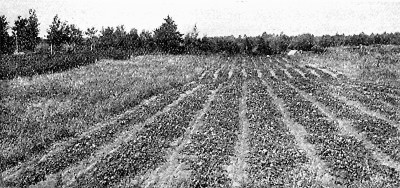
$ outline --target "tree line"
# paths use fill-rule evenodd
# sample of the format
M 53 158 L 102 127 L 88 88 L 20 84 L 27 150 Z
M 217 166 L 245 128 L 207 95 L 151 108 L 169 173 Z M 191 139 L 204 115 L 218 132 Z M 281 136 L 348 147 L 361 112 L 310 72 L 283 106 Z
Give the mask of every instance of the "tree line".
M 400 32 L 390 33 L 373 34 L 368 35 L 364 33 L 349 35 L 340 34 L 317 36 L 308 33 L 295 36 L 289 36 L 285 34 L 269 34 L 265 32 L 262 35 L 249 37 L 245 36 L 199 37 L 199 31 L 195 25 L 193 30 L 185 35 L 180 33 L 177 28 L 177 25 L 171 17 L 167 16 L 162 24 L 152 32 L 144 30 L 139 33 L 136 29 L 132 29 L 128 32 L 123 25 L 115 27 L 108 27 L 97 30 L 95 27 L 89 28 L 85 31 L 80 30 L 75 24 L 70 24 L 66 21 L 63 21 L 56 15 L 48 29 L 46 39 L 38 38 L 39 30 L 39 22 L 35 10 L 29 10 L 29 17 L 25 18 L 19 16 L 11 28 L 12 32 L 10 36 L 8 31 L 10 28 L 5 16 L 0 16 L 0 54 L 11 54 L 18 51 L 42 53 L 65 52 L 74 52 L 84 50 L 108 52 L 116 57 L 121 56 L 126 57 L 126 54 L 147 54 L 152 53 L 185 54 L 202 54 L 219 53 L 232 55 L 237 54 L 264 55 L 269 55 L 282 53 L 292 49 L 307 51 L 311 51 L 319 53 L 324 52 L 326 48 L 336 46 L 352 46 L 382 44 L 389 44 L 400 45 Z

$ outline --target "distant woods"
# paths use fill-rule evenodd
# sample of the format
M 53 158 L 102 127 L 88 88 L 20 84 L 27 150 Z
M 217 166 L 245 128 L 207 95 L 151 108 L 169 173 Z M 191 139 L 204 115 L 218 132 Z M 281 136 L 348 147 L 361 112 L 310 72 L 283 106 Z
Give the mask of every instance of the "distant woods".
M 308 33 L 295 36 L 290 36 L 283 34 L 269 34 L 265 32 L 261 35 L 253 37 L 243 36 L 200 37 L 198 27 L 194 26 L 193 30 L 185 34 L 180 33 L 177 29 L 177 25 L 171 17 L 167 16 L 161 26 L 152 31 L 148 31 L 144 30 L 139 33 L 136 29 L 127 30 L 123 25 L 115 27 L 107 27 L 99 30 L 93 27 L 85 30 L 81 30 L 74 24 L 70 24 L 66 21 L 62 21 L 57 14 L 53 19 L 53 21 L 47 30 L 47 34 L 45 39 L 38 37 L 39 31 L 39 23 L 35 10 L 29 10 L 29 17 L 25 18 L 19 17 L 14 23 L 14 27 L 10 27 L 5 16 L 0 16 L 0 54 L 11 54 L 17 52 L 48 54 L 59 53 L 76 53 L 80 51 L 94 51 L 112 58 L 121 59 L 128 57 L 130 55 L 135 55 L 157 53 L 180 54 L 212 54 L 217 53 L 231 55 L 239 54 L 258 55 L 266 55 L 279 54 L 287 51 L 291 49 L 320 53 L 324 52 L 327 47 L 338 46 L 353 46 L 381 44 L 389 44 L 400 45 L 400 33 L 367 34 L 363 33 L 352 35 L 347 35 L 341 34 L 317 36 Z M 11 29 L 11 35 L 7 32 Z

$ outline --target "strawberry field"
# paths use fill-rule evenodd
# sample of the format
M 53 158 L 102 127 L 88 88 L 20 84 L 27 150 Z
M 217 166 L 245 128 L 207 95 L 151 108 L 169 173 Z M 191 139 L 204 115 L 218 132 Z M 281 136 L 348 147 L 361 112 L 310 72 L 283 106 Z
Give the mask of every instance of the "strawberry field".
M 107 121 L 99 123 L 85 132 L 54 144 L 47 150 L 17 164 L 6 165 L 0 177 L 0 187 L 400 187 L 400 87 L 373 84 L 352 80 L 341 73 L 313 66 L 299 65 L 293 60 L 278 56 L 274 57 L 238 57 L 222 58 L 215 62 L 216 66 L 205 67 L 197 79 L 145 99 L 137 105 Z

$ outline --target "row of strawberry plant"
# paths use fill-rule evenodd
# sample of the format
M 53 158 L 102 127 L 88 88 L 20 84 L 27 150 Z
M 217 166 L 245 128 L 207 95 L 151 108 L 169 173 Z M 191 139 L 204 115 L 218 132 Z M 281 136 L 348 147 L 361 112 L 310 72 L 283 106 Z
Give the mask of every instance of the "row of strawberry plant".
M 318 79 L 318 75 L 317 77 L 314 73 L 313 75 L 310 70 L 304 67 L 298 66 L 296 68 L 304 73 L 304 76 L 309 79 L 314 79 L 312 80 Z
M 322 103 L 332 111 L 338 118 L 345 119 L 352 121 L 353 126 L 359 131 L 365 134 L 368 139 L 385 153 L 392 157 L 395 161 L 400 161 L 400 156 L 399 152 L 400 144 L 400 134 L 397 128 L 387 122 L 365 114 L 363 114 L 358 110 L 335 98 L 330 95 L 328 87 L 321 83 L 316 82 L 311 80 L 293 80 L 291 83 L 300 89 L 308 93 L 313 94 L 317 101 Z
M 290 113 L 291 118 L 304 127 L 310 135 L 306 139 L 311 143 L 316 145 L 317 153 L 323 160 L 327 162 L 328 166 L 333 171 L 329 172 L 336 177 L 338 181 L 335 183 L 340 183 L 348 185 L 360 181 L 370 181 L 373 176 L 380 175 L 387 177 L 393 177 L 389 168 L 385 166 L 378 165 L 377 161 L 373 158 L 371 152 L 366 149 L 361 142 L 357 140 L 353 137 L 339 134 L 337 125 L 334 122 L 328 121 L 326 116 L 315 107 L 314 107 L 312 103 L 304 99 L 293 89 L 289 87 L 283 82 L 276 80 L 272 80 L 271 83 L 278 96 L 284 100 Z M 396 177 L 387 181 L 395 181 Z
M 182 153 L 191 156 L 197 156 L 193 159 L 184 159 L 185 161 L 193 172 L 189 181 L 190 183 L 189 187 L 224 187 L 228 186 L 230 181 L 223 166 L 229 165 L 230 157 L 234 156 L 234 146 L 237 139 L 237 134 L 239 131 L 239 99 L 241 95 L 241 85 L 239 80 L 236 77 L 234 80 L 224 83 L 221 89 L 217 94 L 214 101 L 212 101 L 209 111 L 205 114 L 203 122 L 204 122 L 197 133 L 193 134 L 191 137 L 192 142 L 185 147 Z
M 124 144 L 116 151 L 105 157 L 97 164 L 95 166 L 91 172 L 77 178 L 78 187 L 87 186 L 98 186 L 102 187 L 109 186 L 119 181 L 126 176 L 135 176 L 144 173 L 149 170 L 153 170 L 166 161 L 167 149 L 173 149 L 172 142 L 181 137 L 182 137 L 197 111 L 201 109 L 207 98 L 210 93 L 208 87 L 203 87 L 181 101 L 167 113 L 157 116 L 153 122 L 144 126 L 143 130 L 137 134 L 136 138 Z
M 312 66 L 306 65 L 305 67 L 314 71 L 319 75 L 320 75 L 321 78 L 325 80 L 330 81 L 334 80 L 334 77 L 331 77 L 333 76 L 319 69 Z
M 392 90 L 381 89 L 379 86 L 380 89 L 377 89 L 373 87 L 368 86 L 364 86 L 357 84 L 353 84 L 355 83 L 348 82 L 345 86 L 350 89 L 350 88 L 354 91 L 358 93 L 363 95 L 367 95 L 369 97 L 377 100 L 381 100 L 386 102 L 392 105 L 396 106 L 400 106 L 400 99 L 399 101 L 400 96 L 396 96 L 396 95 L 391 93 L 387 93 L 387 91 L 394 91 Z
M 274 64 L 272 64 L 270 65 L 273 70 L 275 73 L 275 75 L 283 80 L 288 80 L 289 78 L 287 74 L 286 74 L 284 70 L 279 67 L 278 67 Z
M 33 168 L 28 168 L 22 173 L 18 184 L 24 186 L 34 184 L 45 179 L 45 175 L 56 173 L 88 157 L 101 146 L 115 139 L 115 136 L 133 126 L 137 124 L 142 123 L 157 112 L 161 110 L 166 106 L 179 98 L 179 95 L 196 87 L 196 83 L 193 82 L 167 91 L 163 94 L 158 95 L 155 100 L 147 104 L 143 104 L 138 106 L 128 115 L 119 119 L 115 122 L 108 123 L 100 129 L 95 131 L 88 135 L 74 139 L 66 147 L 36 164 L 35 164 Z
M 400 86 L 396 86 L 398 87 L 391 85 L 381 84 L 365 82 L 353 81 L 347 81 L 351 84 L 356 87 L 360 87 L 365 90 L 376 92 L 379 92 L 392 94 L 398 96 L 400 96 Z
M 251 134 L 249 142 L 250 144 L 249 171 L 252 187 L 277 186 L 283 186 L 289 178 L 287 173 L 294 169 L 297 166 L 306 163 L 308 160 L 303 152 L 300 152 L 295 143 L 293 134 L 292 136 L 281 120 L 282 115 L 277 109 L 277 107 L 272 103 L 272 99 L 268 94 L 266 87 L 262 84 L 260 80 L 255 80 L 249 83 L 249 95 L 247 103 L 248 108 L 248 112 L 247 116 L 249 117 Z
M 398 111 L 395 107 L 386 106 L 385 104 L 378 100 L 375 100 L 379 97 L 374 97 L 370 95 L 363 93 L 354 92 L 353 89 L 350 88 L 342 91 L 341 94 L 352 100 L 361 102 L 361 104 L 365 106 L 369 109 L 373 111 L 378 112 L 384 115 L 391 120 L 395 121 L 400 122 L 400 115 Z

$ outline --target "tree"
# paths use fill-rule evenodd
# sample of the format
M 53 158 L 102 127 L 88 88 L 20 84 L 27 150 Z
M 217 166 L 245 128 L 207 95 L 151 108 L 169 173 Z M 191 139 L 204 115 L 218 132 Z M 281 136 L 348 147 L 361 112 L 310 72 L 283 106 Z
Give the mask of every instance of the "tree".
M 69 30 L 69 39 L 68 43 L 75 45 L 81 45 L 83 42 L 83 32 L 74 24 L 70 24 L 72 25 L 69 25 L 67 30 Z
M 48 39 L 51 45 L 54 45 L 58 47 L 62 44 L 67 42 L 68 40 L 68 27 L 66 22 L 61 22 L 57 14 L 53 19 L 53 21 L 51 25 L 49 26 L 49 30 L 47 30 L 48 35 L 47 36 Z
M 155 45 L 154 38 L 151 32 L 150 31 L 142 30 L 142 31 L 139 36 L 139 45 L 142 50 L 143 53 L 149 53 L 154 51 L 155 49 Z
M 182 36 L 184 35 L 177 31 L 177 26 L 170 16 L 168 14 L 167 18 L 163 19 L 166 21 L 161 26 L 154 31 L 154 37 L 157 47 L 162 51 L 168 53 L 176 54 L 181 52 Z
M 315 40 L 314 35 L 307 33 L 305 34 L 299 35 L 295 37 L 294 38 L 291 42 L 289 48 L 296 49 L 296 50 L 311 51 L 311 49 L 315 44 L 316 43 Z
M 200 41 L 198 38 L 199 32 L 196 25 L 195 25 L 191 32 L 187 33 L 185 36 L 183 42 L 184 40 L 185 52 L 188 53 L 198 53 L 199 49 Z
M 123 25 L 119 25 L 121 26 L 117 26 L 115 32 L 114 30 L 113 37 L 114 47 L 121 49 L 126 49 L 128 48 L 127 43 L 127 33 Z
M 20 50 L 24 50 L 33 51 L 38 43 L 40 42 L 40 38 L 38 37 L 39 33 L 39 26 L 38 19 L 36 13 L 36 11 L 30 8 L 29 13 L 29 17 L 27 18 L 22 18 L 20 15 L 13 25 L 16 25 L 12 28 L 14 37 L 16 39 L 17 51 Z
M 83 44 L 83 32 L 74 24 L 72 24 L 68 25 L 67 21 L 63 21 L 63 23 L 59 18 L 57 14 L 53 19 L 52 23 L 47 31 L 48 33 L 47 37 L 51 45 L 53 45 L 56 47 L 61 47 L 62 44 L 67 44 L 63 46 L 69 51 L 70 50 L 75 50 L 75 46 Z
M 88 44 L 90 45 L 90 49 L 93 50 L 94 47 L 98 40 L 97 34 L 98 30 L 96 30 L 93 26 L 92 28 L 88 28 L 86 32 L 85 33 L 86 36 L 88 36 Z
M 3 14 L 1 17 L 0 15 L 0 55 L 3 54 L 8 54 L 12 52 L 13 51 L 12 46 L 13 40 L 11 36 L 9 35 L 8 30 L 9 28 L 7 20 L 6 22 L 6 18 Z
M 258 48 L 259 53 L 266 55 L 272 55 L 272 49 L 270 47 L 268 42 L 266 38 L 263 38 L 261 35 L 260 37 L 256 37 L 258 38 L 257 42 Z
M 127 45 L 130 50 L 133 51 L 137 50 L 139 47 L 139 37 L 137 29 L 133 28 L 133 30 L 132 28 L 127 36 Z
M 99 38 L 99 44 L 101 48 L 107 48 L 114 47 L 114 29 L 113 27 L 109 27 L 105 28 L 101 28 L 103 29 L 100 31 L 101 36 Z
M 286 51 L 289 45 L 291 39 L 290 38 L 290 37 L 282 33 L 279 35 L 274 35 L 269 38 L 268 39 L 268 43 L 270 47 L 272 50 L 272 52 L 276 54 L 281 53 Z

